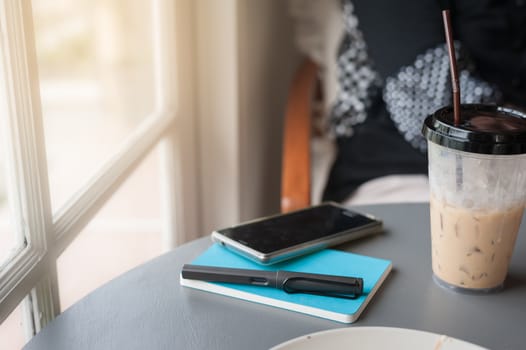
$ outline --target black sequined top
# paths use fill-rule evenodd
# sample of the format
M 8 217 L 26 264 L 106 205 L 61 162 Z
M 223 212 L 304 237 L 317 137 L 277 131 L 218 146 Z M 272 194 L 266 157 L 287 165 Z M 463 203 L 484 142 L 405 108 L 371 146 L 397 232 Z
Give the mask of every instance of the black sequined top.
M 440 6 L 437 0 L 343 0 L 346 29 L 338 57 L 340 91 L 331 116 L 331 128 L 337 139 L 338 152 L 324 192 L 323 200 L 343 201 L 359 186 L 368 180 L 392 174 L 427 174 L 426 144 L 420 133 L 423 119 L 435 110 L 451 103 L 451 92 L 448 61 Z M 453 29 L 459 64 L 462 103 L 503 103 L 526 109 L 526 0 L 501 1 L 493 0 L 452 0 Z

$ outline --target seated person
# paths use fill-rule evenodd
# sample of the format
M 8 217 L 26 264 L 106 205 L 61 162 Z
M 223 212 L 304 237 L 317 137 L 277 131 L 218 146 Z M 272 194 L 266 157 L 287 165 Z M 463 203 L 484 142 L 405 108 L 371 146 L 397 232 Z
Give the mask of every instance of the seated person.
M 427 143 L 421 132 L 423 120 L 440 107 L 452 104 L 450 69 L 440 6 L 438 1 L 407 0 L 395 1 L 369 0 L 344 0 L 342 4 L 345 21 L 345 34 L 341 43 L 338 59 L 339 91 L 330 116 L 331 133 L 336 137 L 337 152 L 322 199 L 349 203 L 359 203 L 361 195 L 377 194 L 376 202 L 395 200 L 428 200 L 427 179 Z M 451 12 L 459 72 L 462 103 L 488 103 L 507 104 L 519 109 L 526 105 L 526 1 L 501 1 L 460 0 L 452 2 Z

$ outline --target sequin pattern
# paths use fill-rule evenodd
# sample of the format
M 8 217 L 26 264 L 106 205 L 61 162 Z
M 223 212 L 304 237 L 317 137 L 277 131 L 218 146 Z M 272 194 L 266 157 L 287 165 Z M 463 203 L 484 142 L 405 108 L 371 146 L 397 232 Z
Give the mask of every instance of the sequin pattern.
M 366 45 L 362 34 L 358 29 L 358 21 L 353 12 L 353 4 L 347 0 L 343 5 L 346 32 L 347 32 L 341 45 L 338 60 L 339 75 L 338 79 L 340 87 L 337 99 L 333 107 L 331 115 L 331 125 L 332 133 L 337 136 L 351 136 L 353 133 L 353 126 L 365 121 L 367 114 L 367 110 L 370 106 L 373 97 L 380 92 L 381 84 L 381 80 L 379 75 L 373 68 L 367 53 Z
M 423 152 L 427 151 L 427 143 L 421 132 L 422 124 L 425 117 L 439 108 L 452 104 L 452 95 L 449 60 L 446 45 L 440 45 L 418 56 L 413 64 L 402 68 L 395 77 L 387 77 L 383 91 L 383 98 L 390 115 L 398 129 L 407 141 L 415 148 Z M 459 81 L 462 103 L 484 103 L 497 102 L 498 94 L 490 84 L 479 79 L 472 74 L 473 66 L 462 49 L 460 43 L 456 42 L 455 46 L 458 59 Z

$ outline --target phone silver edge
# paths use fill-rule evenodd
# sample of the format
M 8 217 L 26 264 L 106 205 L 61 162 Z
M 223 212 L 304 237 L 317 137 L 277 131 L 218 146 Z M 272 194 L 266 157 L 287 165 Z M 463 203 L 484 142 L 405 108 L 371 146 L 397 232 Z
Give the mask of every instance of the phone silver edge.
M 265 265 L 269 265 L 295 257 L 299 256 L 357 239 L 382 231 L 383 225 L 382 221 L 367 213 L 355 212 L 359 214 L 375 220 L 367 225 L 336 233 L 330 236 L 324 237 L 270 253 L 266 254 L 255 250 L 223 235 L 217 231 L 213 231 L 211 235 L 212 240 L 237 253 L 258 263 Z M 245 222 L 230 227 L 232 228 L 251 223 L 268 219 L 274 217 L 284 215 L 282 214 L 278 214 Z M 319 205 L 331 204 L 341 208 L 353 211 L 353 210 L 332 202 L 326 202 Z M 310 207 L 296 211 L 297 212 L 312 208 Z

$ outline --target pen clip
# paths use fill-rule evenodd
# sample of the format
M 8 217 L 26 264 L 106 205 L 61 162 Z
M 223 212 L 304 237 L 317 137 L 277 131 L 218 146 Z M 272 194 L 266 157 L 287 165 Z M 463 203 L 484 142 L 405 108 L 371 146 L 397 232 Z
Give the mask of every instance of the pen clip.
M 282 289 L 288 293 L 302 293 L 350 299 L 355 299 L 361 296 L 363 291 L 363 280 L 360 278 L 353 278 L 351 282 L 343 282 L 317 278 L 307 277 L 290 277 L 285 279 L 282 284 Z

